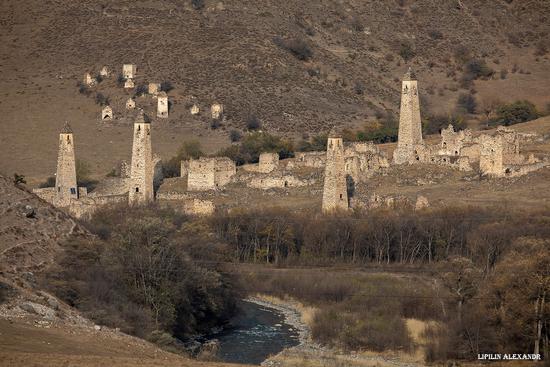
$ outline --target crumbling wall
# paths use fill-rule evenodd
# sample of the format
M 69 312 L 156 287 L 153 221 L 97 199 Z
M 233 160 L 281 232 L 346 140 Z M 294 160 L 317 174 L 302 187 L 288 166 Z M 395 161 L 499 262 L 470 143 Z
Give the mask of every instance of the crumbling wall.
M 296 152 L 295 154 L 294 165 L 297 166 L 315 168 L 324 168 L 326 164 L 327 153 L 325 152 L 311 151 L 313 152 Z
M 248 177 L 244 180 L 246 183 L 247 187 L 265 190 L 274 189 L 281 189 L 299 187 L 311 185 L 315 182 L 310 179 L 302 179 L 298 177 L 291 174 L 279 174 L 275 175 L 269 174 L 264 175 Z
M 279 165 L 279 157 L 278 153 L 261 153 L 259 157 L 259 172 L 266 173 L 268 173 L 278 169 Z
M 208 158 L 203 157 L 196 160 L 189 161 L 188 176 L 188 190 L 193 191 L 200 191 L 211 190 L 223 187 L 230 182 L 232 177 L 236 174 L 236 166 L 234 161 L 226 157 Z

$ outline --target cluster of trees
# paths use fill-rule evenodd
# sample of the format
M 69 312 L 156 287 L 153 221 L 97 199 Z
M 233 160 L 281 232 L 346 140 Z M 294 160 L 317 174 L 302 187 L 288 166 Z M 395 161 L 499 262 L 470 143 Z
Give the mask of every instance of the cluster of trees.
M 218 236 L 229 244 L 228 250 L 235 261 L 284 265 L 336 265 L 349 264 L 365 266 L 379 265 L 422 266 L 440 279 L 447 292 L 440 300 L 448 306 L 426 317 L 445 321 L 444 327 L 435 327 L 426 334 L 430 341 L 429 358 L 433 360 L 445 360 L 451 358 L 474 358 L 479 353 L 490 351 L 506 353 L 525 352 L 549 354 L 550 320 L 550 215 L 547 211 L 521 212 L 456 207 L 418 212 L 381 210 L 363 214 L 324 217 L 280 211 L 234 211 L 228 215 L 217 215 L 211 219 L 212 228 Z M 336 318 L 339 307 L 335 307 L 333 315 L 325 315 L 324 323 Z M 340 336 L 320 333 L 320 338 L 337 338 L 341 343 Z M 392 343 L 403 344 L 404 339 L 392 339 Z
M 45 285 L 61 298 L 99 324 L 120 328 L 124 332 L 157 341 L 159 334 L 184 340 L 199 333 L 206 333 L 216 326 L 223 325 L 235 311 L 235 297 L 232 289 L 216 270 L 197 265 L 186 252 L 191 245 L 188 238 L 179 234 L 188 219 L 170 210 L 153 207 L 131 208 L 121 206 L 98 211 L 88 225 L 100 238 L 74 239 L 64 244 L 64 252 L 56 261 L 56 266 L 50 270 L 45 279 Z

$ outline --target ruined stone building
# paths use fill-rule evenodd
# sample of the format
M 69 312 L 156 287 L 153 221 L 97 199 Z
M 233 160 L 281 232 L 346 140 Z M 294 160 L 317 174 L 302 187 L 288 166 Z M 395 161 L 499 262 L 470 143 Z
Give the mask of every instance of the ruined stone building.
M 149 83 L 148 86 L 148 94 L 155 96 L 157 96 L 160 91 L 160 83 Z
M 216 103 L 214 103 L 211 107 L 211 118 L 215 120 L 221 120 L 223 119 L 224 109 L 223 105 Z
M 345 145 L 344 153 L 345 161 L 345 172 L 352 178 L 355 183 L 363 182 L 370 177 L 376 172 L 384 168 L 388 168 L 390 165 L 388 159 L 383 155 L 375 144 L 371 142 L 361 142 L 357 143 L 352 143 Z
M 125 107 L 126 105 L 126 109 L 130 110 L 135 108 L 136 106 L 135 100 L 133 98 L 129 98 L 126 102 Z
M 135 83 L 134 83 L 133 79 L 126 79 L 124 84 L 124 88 L 127 89 L 133 89 L 135 87 Z
M 88 86 L 94 86 L 97 84 L 97 80 L 96 79 L 92 77 L 90 73 L 85 73 L 84 78 L 84 84 Z
M 108 67 L 107 66 L 103 66 L 101 70 L 100 71 L 100 76 L 105 77 L 109 77 L 110 75 L 110 71 Z
M 168 118 L 168 114 L 169 108 L 168 98 L 167 94 L 163 91 L 158 94 L 157 105 L 157 117 L 162 118 Z
M 100 118 L 101 118 L 102 121 L 109 121 L 113 120 L 113 111 L 111 107 L 109 106 L 104 106 L 102 109 Z
M 231 179 L 236 173 L 236 166 L 234 161 L 226 157 L 218 157 L 214 158 L 200 157 L 202 158 L 190 160 L 186 168 L 182 168 L 181 174 L 187 173 L 187 189 L 190 191 L 199 191 L 214 190 L 222 187 L 229 183 Z
M 347 191 L 347 185 L 345 169 L 345 163 L 343 139 L 335 134 L 331 134 L 328 139 L 327 146 L 327 151 L 325 171 L 322 202 L 322 212 L 327 213 L 337 210 L 347 210 L 349 206 Z
M 129 203 L 134 204 L 142 204 L 148 202 L 153 201 L 154 197 L 153 179 L 154 171 L 151 141 L 151 126 L 150 122 L 146 121 L 143 111 L 140 110 L 134 124 L 134 130 L 132 152 L 132 157 L 130 173 L 129 196 Z
M 423 144 L 418 85 L 416 78 L 409 67 L 408 71 L 404 76 L 402 83 L 400 115 L 399 123 L 398 140 L 397 148 L 394 153 L 393 160 L 394 164 L 413 163 L 416 159 L 415 150 L 417 146 Z
M 132 64 L 125 64 L 123 65 L 122 74 L 123 78 L 127 79 L 131 79 L 135 78 L 136 74 L 136 65 Z

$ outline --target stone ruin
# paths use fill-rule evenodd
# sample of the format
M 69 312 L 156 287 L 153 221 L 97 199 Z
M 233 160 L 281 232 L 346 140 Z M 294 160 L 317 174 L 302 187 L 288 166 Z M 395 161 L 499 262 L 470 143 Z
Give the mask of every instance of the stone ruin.
M 77 200 L 80 194 L 86 196 L 86 189 L 77 187 L 75 153 L 73 132 L 67 121 L 59 135 L 59 143 L 56 174 L 55 179 L 55 187 L 51 188 L 42 188 L 33 190 L 33 192 L 43 199 L 58 207 L 68 207 L 72 200 Z
M 190 160 L 181 171 L 181 175 L 187 174 L 187 189 L 190 191 L 198 191 L 215 190 L 221 188 L 230 182 L 232 177 L 236 174 L 236 165 L 234 161 L 226 157 L 218 157 L 214 158 L 200 157 L 202 158 Z
M 418 88 L 418 84 L 415 76 L 410 67 L 408 71 L 403 77 L 401 93 L 401 102 L 397 148 L 394 153 L 393 160 L 394 164 L 399 164 L 408 163 L 415 159 L 415 150 L 417 146 L 423 144 L 419 97 Z
M 149 83 L 148 86 L 148 94 L 153 96 L 157 96 L 159 94 L 160 90 L 160 83 Z
M 94 212 L 100 206 L 112 203 L 126 202 L 133 203 L 144 203 L 154 199 L 153 182 L 161 170 L 160 159 L 153 157 L 151 152 L 150 123 L 146 122 L 141 111 L 134 124 L 134 132 L 132 152 L 132 161 L 130 167 L 123 161 L 120 166 L 119 177 L 111 177 L 103 179 L 92 192 L 88 193 L 85 187 L 77 187 L 74 141 L 73 134 L 67 123 L 60 134 L 59 147 L 55 187 L 32 190 L 39 196 L 57 207 L 66 209 L 73 215 L 77 217 L 87 216 Z
M 84 82 L 85 85 L 90 86 L 95 86 L 97 83 L 97 79 L 93 78 L 90 73 L 85 73 L 83 82 Z
M 157 101 L 157 117 L 162 118 L 168 118 L 169 107 L 168 98 L 167 94 L 163 91 L 162 91 L 158 94 Z
M 103 66 L 100 71 L 99 75 L 102 77 L 109 77 L 110 75 L 110 71 L 108 67 L 107 66 Z
M 154 196 L 153 185 L 153 180 L 154 170 L 151 143 L 151 123 L 145 119 L 143 112 L 140 110 L 134 124 L 132 155 L 129 190 L 129 203 L 134 204 L 141 204 L 153 201 Z
M 131 89 L 135 88 L 135 84 L 133 80 L 134 79 L 126 79 L 124 84 L 124 88 L 127 89 Z
M 327 146 L 327 153 L 324 180 L 322 203 L 322 212 L 329 213 L 338 210 L 346 210 L 349 208 L 347 187 L 347 180 L 345 170 L 345 161 L 343 140 L 339 135 L 331 134 L 328 139 Z
M 223 118 L 224 113 L 224 109 L 223 105 L 216 103 L 214 103 L 211 107 L 211 118 L 215 120 L 222 120 Z
M 125 104 L 126 109 L 131 110 L 135 108 L 136 106 L 135 100 L 132 98 L 128 98 L 128 99 Z
M 122 73 L 123 78 L 128 79 L 134 79 L 136 75 L 136 65 L 132 64 L 123 64 Z
M 101 118 L 102 121 L 112 121 L 114 117 L 112 108 L 109 106 L 104 106 L 102 109 L 100 118 Z
M 422 139 L 418 85 L 413 73 L 410 68 L 403 78 L 402 86 L 401 107 L 399 124 L 398 143 L 393 155 L 393 163 L 398 164 L 406 163 L 411 164 L 420 163 L 442 165 L 464 171 L 472 171 L 478 166 L 481 174 L 494 177 L 519 176 L 541 168 L 547 165 L 546 161 L 542 162 L 533 156 L 525 157 L 520 154 L 520 143 L 522 135 L 510 129 L 499 127 L 494 135 L 483 134 L 476 136 L 469 130 L 455 131 L 452 125 L 441 131 L 441 142 L 437 145 L 428 145 Z

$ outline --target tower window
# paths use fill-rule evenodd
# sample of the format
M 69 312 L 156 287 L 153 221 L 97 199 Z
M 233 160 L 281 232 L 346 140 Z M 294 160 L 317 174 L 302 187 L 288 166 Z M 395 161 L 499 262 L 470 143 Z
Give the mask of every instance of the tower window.
M 341 194 L 339 196 L 341 201 L 343 199 L 343 195 Z
M 140 192 L 139 191 L 139 187 L 136 187 L 135 190 L 136 193 Z
M 76 188 L 70 188 L 70 191 L 71 195 L 76 195 Z

